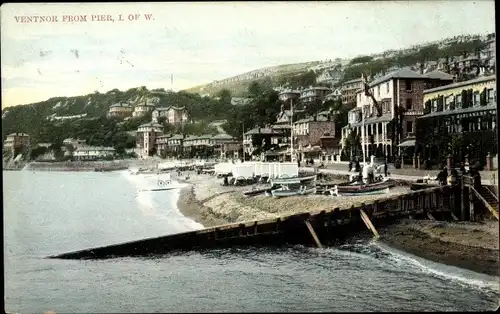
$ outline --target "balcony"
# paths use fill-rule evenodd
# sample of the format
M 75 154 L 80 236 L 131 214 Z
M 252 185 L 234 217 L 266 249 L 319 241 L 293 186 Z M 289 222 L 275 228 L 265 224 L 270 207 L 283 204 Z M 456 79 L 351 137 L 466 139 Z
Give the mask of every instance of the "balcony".
M 418 116 L 423 115 L 423 110 L 407 110 L 404 114 L 404 115 L 409 116 Z

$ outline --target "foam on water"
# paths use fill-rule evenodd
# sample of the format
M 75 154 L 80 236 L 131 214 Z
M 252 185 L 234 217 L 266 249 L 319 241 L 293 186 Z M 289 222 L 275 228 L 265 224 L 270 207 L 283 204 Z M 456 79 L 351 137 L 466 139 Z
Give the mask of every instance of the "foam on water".
M 440 278 L 453 281 L 461 284 L 498 292 L 500 289 L 499 277 L 491 276 L 456 267 L 437 263 L 420 258 L 414 255 L 397 250 L 378 242 L 371 242 L 370 246 L 377 248 L 388 254 L 389 259 L 399 263 L 412 266 L 420 271 L 427 273 Z
M 165 221 L 168 228 L 167 233 L 175 233 L 203 229 L 202 225 L 182 215 L 177 205 L 180 194 L 180 189 L 188 185 L 181 183 L 171 179 L 170 173 L 158 174 L 131 175 L 127 172 L 122 173 L 128 181 L 135 185 L 137 193 L 136 198 L 139 209 L 144 216 L 152 216 L 156 219 Z M 159 191 L 144 191 L 157 186 L 157 180 L 171 180 L 173 185 L 180 188 L 171 190 Z

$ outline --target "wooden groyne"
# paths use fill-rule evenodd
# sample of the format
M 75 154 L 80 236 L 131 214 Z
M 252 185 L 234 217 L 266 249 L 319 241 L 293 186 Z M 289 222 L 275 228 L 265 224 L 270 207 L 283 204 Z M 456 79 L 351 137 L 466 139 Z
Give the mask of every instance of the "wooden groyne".
M 74 259 L 100 259 L 130 256 L 143 256 L 164 254 L 179 250 L 184 251 L 235 246 L 252 245 L 272 245 L 297 244 L 322 247 L 332 245 L 338 241 L 367 230 L 378 236 L 377 227 L 391 222 L 400 218 L 410 217 L 420 219 L 426 219 L 455 220 L 459 217 L 482 214 L 487 211 L 476 206 L 471 215 L 469 204 L 464 202 L 464 192 L 469 192 L 460 185 L 437 187 L 412 192 L 343 209 L 335 208 L 324 210 L 318 212 L 302 213 L 273 219 L 223 225 L 205 229 L 114 245 L 55 255 L 49 258 Z

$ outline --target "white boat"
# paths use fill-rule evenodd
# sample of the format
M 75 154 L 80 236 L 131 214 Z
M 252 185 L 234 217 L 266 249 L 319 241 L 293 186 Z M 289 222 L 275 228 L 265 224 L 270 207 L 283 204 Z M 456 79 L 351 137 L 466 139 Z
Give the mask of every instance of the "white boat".
M 271 181 L 271 185 L 293 184 L 299 184 L 310 181 L 316 181 L 317 176 L 315 175 L 311 176 L 303 177 L 283 178 L 273 179 Z
M 281 187 L 283 188 L 272 190 L 271 192 L 272 196 L 277 197 L 281 197 L 296 196 L 301 195 L 316 194 L 316 187 L 308 188 L 306 186 L 302 186 L 297 190 L 291 190 L 286 186 Z
M 141 190 L 142 192 L 147 191 L 163 191 L 177 189 L 182 189 L 180 188 L 184 187 L 176 183 L 169 179 L 165 180 L 161 179 L 159 179 L 158 178 L 156 187 Z

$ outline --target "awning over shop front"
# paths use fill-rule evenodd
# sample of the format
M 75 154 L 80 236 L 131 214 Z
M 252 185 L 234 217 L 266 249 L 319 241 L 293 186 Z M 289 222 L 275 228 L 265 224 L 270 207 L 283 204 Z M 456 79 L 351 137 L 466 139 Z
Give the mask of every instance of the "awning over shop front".
M 412 140 L 406 140 L 402 142 L 402 143 L 397 146 L 399 147 L 414 147 L 416 143 L 416 140 L 414 139 L 410 139 Z

